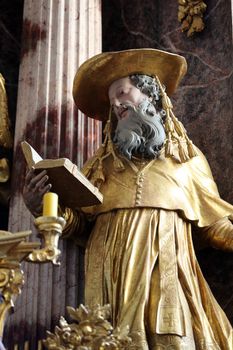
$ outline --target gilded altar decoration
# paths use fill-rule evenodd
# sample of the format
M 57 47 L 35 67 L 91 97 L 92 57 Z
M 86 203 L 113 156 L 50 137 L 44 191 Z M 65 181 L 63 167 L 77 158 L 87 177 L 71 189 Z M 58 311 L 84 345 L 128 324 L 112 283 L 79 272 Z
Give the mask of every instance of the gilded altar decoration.
M 70 307 L 67 308 L 69 315 L 76 322 L 69 324 L 62 316 L 59 323 L 59 327 L 57 326 L 54 334 L 47 331 L 47 338 L 44 342 L 44 345 L 50 350 L 54 349 L 59 350 L 71 349 L 80 350 L 126 350 L 130 347 L 132 350 L 132 342 L 129 333 L 128 326 L 123 329 L 118 328 L 114 329 L 109 321 L 111 310 L 110 305 L 99 306 L 98 305 L 91 309 L 88 307 L 81 304 L 77 309 Z
M 42 238 L 42 244 L 43 246 L 35 250 L 29 255 L 27 260 L 31 262 L 43 263 L 44 262 L 51 262 L 55 265 L 59 265 L 58 259 L 60 256 L 61 252 L 58 247 L 59 238 L 66 223 L 65 218 L 58 216 L 58 195 L 55 193 L 49 192 L 44 194 L 43 199 L 43 215 L 35 219 L 34 223 Z
M 5 148 L 11 148 L 13 144 L 13 141 L 12 136 L 10 130 L 10 122 L 8 112 L 7 101 L 7 97 L 5 87 L 5 81 L 3 77 L 0 72 L 0 145 L 4 147 Z
M 7 158 L 3 158 L 1 159 L 0 160 L 0 182 L 3 183 L 7 182 L 9 179 L 10 175 L 9 162 Z
M 25 241 L 31 233 L 30 231 L 20 232 L 12 234 L 11 232 L 5 231 L 0 231 L 0 293 L 1 297 L 0 308 L 0 338 L 3 334 L 4 322 L 7 312 L 14 306 L 14 300 L 17 295 L 21 293 L 21 289 L 24 283 L 24 279 L 23 272 L 20 267 L 21 261 L 26 258 L 29 253 L 38 246 L 38 242 L 25 242 Z
M 207 6 L 204 1 L 196 0 L 178 0 L 179 5 L 178 10 L 178 20 L 182 23 L 181 25 L 181 29 L 183 32 L 187 32 L 188 37 L 192 36 L 195 32 L 202 32 L 205 27 L 204 21 L 203 20 L 203 16 L 206 10 Z
M 10 121 L 8 113 L 7 98 L 5 87 L 5 81 L 3 77 L 0 72 L 0 204 L 3 204 L 5 206 L 8 204 L 10 196 L 10 188 L 8 180 L 9 180 L 10 174 L 9 160 L 5 156 L 5 150 L 12 148 L 13 144 L 13 139 L 10 130 Z
M 61 253 L 61 252 L 58 248 L 58 242 L 61 235 L 66 222 L 63 217 L 53 216 L 41 216 L 35 219 L 35 225 L 42 237 L 43 244 L 43 248 L 33 250 L 33 252 L 28 256 L 27 260 L 31 262 L 43 263 L 44 262 L 51 262 L 56 265 L 59 265 L 58 259 Z

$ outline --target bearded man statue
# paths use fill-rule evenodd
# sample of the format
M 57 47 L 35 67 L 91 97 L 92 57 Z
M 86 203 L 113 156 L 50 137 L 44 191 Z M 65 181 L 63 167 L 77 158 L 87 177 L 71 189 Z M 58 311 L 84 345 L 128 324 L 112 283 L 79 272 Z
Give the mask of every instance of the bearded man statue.
M 79 69 L 75 77 L 73 93 L 78 108 L 88 116 L 105 121 L 105 138 L 101 147 L 84 167 L 83 172 L 93 184 L 98 186 L 104 197 L 103 204 L 77 209 L 63 208 L 63 214 L 67 222 L 65 234 L 71 235 L 83 243 L 86 237 L 85 286 L 85 305 L 105 304 L 110 303 L 112 310 L 113 327 L 128 327 L 133 341 L 132 349 L 148 350 L 173 349 L 232 350 L 232 328 L 224 313 L 214 298 L 199 268 L 192 242 L 192 226 L 198 226 L 203 238 L 215 247 L 229 251 L 233 251 L 233 227 L 229 218 L 232 214 L 232 206 L 220 198 L 206 159 L 188 137 L 183 126 L 174 115 L 169 97 L 175 90 L 186 71 L 186 60 L 181 56 L 154 49 L 138 49 L 118 52 L 100 54 L 86 61 Z M 31 170 L 27 175 L 24 190 L 25 203 L 32 213 L 39 213 L 41 208 L 40 198 L 50 187 L 45 173 L 36 175 Z M 90 238 L 86 234 L 86 226 L 91 227 Z

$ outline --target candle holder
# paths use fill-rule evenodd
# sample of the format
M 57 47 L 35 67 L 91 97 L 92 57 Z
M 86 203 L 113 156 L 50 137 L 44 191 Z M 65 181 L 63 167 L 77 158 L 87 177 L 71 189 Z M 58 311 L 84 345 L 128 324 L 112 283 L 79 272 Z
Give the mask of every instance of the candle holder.
M 58 244 L 59 238 L 66 223 L 65 219 L 63 217 L 47 216 L 42 216 L 35 219 L 34 223 L 39 232 L 42 237 L 43 243 L 43 247 L 35 250 L 27 257 L 27 261 L 34 262 L 38 263 L 51 262 L 55 265 L 60 265 L 60 262 L 57 261 L 60 256 L 61 252 L 58 248 Z

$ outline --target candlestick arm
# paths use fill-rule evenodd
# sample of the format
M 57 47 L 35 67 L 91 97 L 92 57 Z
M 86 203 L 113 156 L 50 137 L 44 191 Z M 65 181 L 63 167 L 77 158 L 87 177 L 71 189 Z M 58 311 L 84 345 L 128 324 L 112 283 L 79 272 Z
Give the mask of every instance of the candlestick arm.
M 61 236 L 64 227 L 66 223 L 65 219 L 63 217 L 47 216 L 43 216 L 36 218 L 34 223 L 40 234 L 42 236 L 43 246 L 41 249 L 36 249 L 27 257 L 27 261 L 41 263 L 47 262 L 51 262 L 55 265 L 59 265 L 58 259 L 60 256 L 61 252 L 58 248 L 59 237 Z

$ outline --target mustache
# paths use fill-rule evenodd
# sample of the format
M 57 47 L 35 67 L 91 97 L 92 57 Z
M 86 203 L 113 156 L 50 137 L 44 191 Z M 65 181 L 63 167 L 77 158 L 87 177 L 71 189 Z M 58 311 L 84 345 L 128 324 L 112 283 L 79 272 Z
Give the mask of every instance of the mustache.
M 136 112 L 136 108 L 132 103 L 128 102 L 123 102 L 125 103 L 121 103 L 119 107 L 117 107 L 117 114 L 121 119 L 121 117 L 124 112 L 129 110 L 130 111 Z M 116 115 L 116 112 L 115 113 Z

